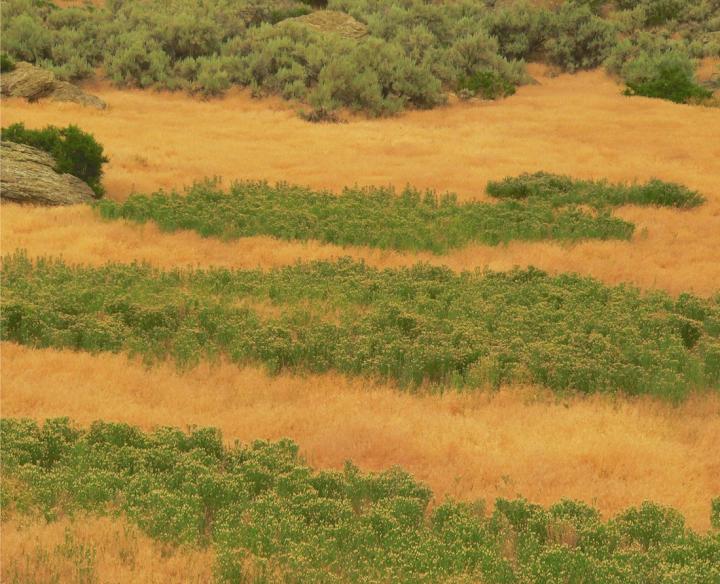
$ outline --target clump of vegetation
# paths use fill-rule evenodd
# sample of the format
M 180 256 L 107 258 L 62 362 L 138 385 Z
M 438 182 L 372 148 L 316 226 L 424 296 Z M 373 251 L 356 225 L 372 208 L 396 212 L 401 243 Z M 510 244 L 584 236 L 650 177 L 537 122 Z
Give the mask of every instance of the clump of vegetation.
M 495 245 L 515 240 L 541 240 L 552 239 L 570 241 L 589 238 L 606 239 L 630 239 L 634 229 L 633 225 L 604 211 L 594 212 L 579 209 L 575 201 L 567 200 L 562 207 L 543 200 L 458 203 L 454 194 L 439 196 L 433 191 L 422 192 L 408 187 L 398 195 L 392 188 L 347 188 L 339 195 L 282 183 L 272 186 L 263 182 L 240 182 L 232 184 L 228 192 L 224 192 L 213 181 L 195 184 L 183 194 L 158 192 L 148 196 L 134 193 L 125 202 L 103 201 L 97 208 L 105 219 L 127 219 L 140 222 L 154 221 L 164 230 L 192 229 L 203 235 L 229 239 L 259 235 L 269 235 L 283 239 L 316 240 L 339 245 L 366 245 L 374 247 L 442 253 L 475 242 Z
M 101 182 L 103 172 L 101 166 L 109 160 L 104 154 L 103 147 L 95 139 L 93 135 L 80 130 L 77 126 L 71 125 L 64 128 L 59 128 L 51 125 L 39 130 L 28 129 L 20 122 L 1 129 L 1 139 L 28 145 L 46 151 L 54 158 L 56 163 L 55 170 L 60 173 L 67 173 L 75 176 L 86 182 L 91 188 L 97 198 L 103 197 L 104 191 Z
M 694 67 L 687 57 L 679 53 L 667 53 L 659 55 L 645 56 L 629 63 L 625 70 L 628 95 L 636 95 L 664 99 L 679 103 L 689 103 L 695 101 L 700 101 L 712 97 L 712 92 L 696 83 L 694 73 Z
M 544 45 L 547 58 L 550 63 L 560 66 L 564 70 L 571 72 L 582 69 L 588 69 L 599 66 L 607 57 L 609 52 L 616 42 L 617 31 L 612 23 L 595 15 L 587 5 L 583 5 L 572 2 L 565 2 L 553 16 L 550 21 L 551 32 Z
M 678 103 L 690 103 L 703 100 L 712 96 L 712 92 L 697 84 L 695 77 L 695 65 L 689 53 L 689 48 L 678 41 L 645 33 L 641 33 L 625 39 L 614 48 L 605 64 L 609 70 L 623 78 L 628 87 L 626 94 L 666 99 Z
M 2 3 L 3 46 L 10 56 L 53 70 L 60 79 L 88 78 L 99 65 L 116 84 L 186 90 L 208 96 L 219 95 L 232 85 L 249 86 L 255 94 L 272 93 L 311 104 L 318 113 L 314 119 L 345 106 L 375 116 L 392 114 L 409 107 L 428 108 L 444 103 L 448 90 L 494 99 L 511 94 L 516 86 L 528 80 L 523 60 L 543 60 L 569 72 L 598 66 L 628 39 L 644 33 L 658 39 L 677 38 L 677 45 L 694 57 L 720 55 L 719 16 L 712 0 L 618 0 L 605 17 L 597 0 L 570 0 L 548 8 L 524 1 L 497 3 L 469 2 L 433 3 L 417 0 L 389 3 L 379 0 L 329 0 L 326 8 L 352 15 L 369 33 L 357 39 L 315 29 L 290 18 L 309 13 L 317 3 L 292 0 L 208 0 L 199 4 L 183 0 L 115 1 L 99 6 L 63 8 L 34 0 L 7 0 Z M 665 98 L 669 91 L 649 82 L 632 90 Z M 680 78 L 659 72 L 672 85 Z
M 683 516 L 674 509 L 646 502 L 605 521 L 597 510 L 579 501 L 563 500 L 545 509 L 524 499 L 496 499 L 492 513 L 486 513 L 483 501 L 464 503 L 448 499 L 430 509 L 431 490 L 398 467 L 378 473 L 364 473 L 348 461 L 342 471 L 314 471 L 298 456 L 298 446 L 289 440 L 224 446 L 219 430 L 203 427 L 185 432 L 175 428 L 161 428 L 147 433 L 130 425 L 97 421 L 83 430 L 64 418 L 46 420 L 42 427 L 26 419 L 1 419 L 3 494 L 4 512 L 42 513 L 49 519 L 81 510 L 102 513 L 114 508 L 152 537 L 166 544 L 212 546 L 216 556 L 215 575 L 219 582 L 239 582 L 252 573 L 254 580 L 306 582 L 410 582 L 479 581 L 499 583 L 589 581 L 606 583 L 649 582 L 660 572 L 668 579 L 707 583 L 720 578 L 716 559 L 720 553 L 718 533 L 699 534 L 686 527 Z
M 492 71 L 481 71 L 475 73 L 468 77 L 460 79 L 459 84 L 459 88 L 461 96 L 480 96 L 484 99 L 489 99 L 493 100 L 511 95 L 515 93 L 515 86 L 503 79 L 497 74 Z
M 694 208 L 704 203 L 705 198 L 699 193 L 679 184 L 653 179 L 644 184 L 625 185 L 598 181 L 577 180 L 567 176 L 541 172 L 531 174 L 527 173 L 514 177 L 508 177 L 500 181 L 488 182 L 487 191 L 491 196 L 503 199 L 549 201 L 553 206 L 578 205 L 589 205 L 599 209 L 608 207 L 632 204 L 637 205 L 650 205 L 680 208 Z
M 395 381 L 402 387 L 495 387 L 516 383 L 533 383 L 559 391 L 647 394 L 679 400 L 693 390 L 720 388 L 720 296 L 708 301 L 685 294 L 676 300 L 662 293 L 642 294 L 630 286 L 610 287 L 580 276 L 551 277 L 536 269 L 456 274 L 448 269 L 419 265 L 409 268 L 380 271 L 349 260 L 300 264 L 267 272 L 247 270 L 159 271 L 146 266 L 112 264 L 102 267 L 71 267 L 58 260 L 29 261 L 24 255 L 12 255 L 2 262 L 2 339 L 32 346 L 67 348 L 88 351 L 125 351 L 152 360 L 172 358 L 181 366 L 190 366 L 203 359 L 224 355 L 236 363 L 263 362 L 272 370 L 334 371 Z M 270 316 L 261 308 L 269 303 L 275 307 Z
M 13 71 L 15 68 L 15 62 L 7 53 L 3 52 L 0 55 L 0 73 L 5 73 Z

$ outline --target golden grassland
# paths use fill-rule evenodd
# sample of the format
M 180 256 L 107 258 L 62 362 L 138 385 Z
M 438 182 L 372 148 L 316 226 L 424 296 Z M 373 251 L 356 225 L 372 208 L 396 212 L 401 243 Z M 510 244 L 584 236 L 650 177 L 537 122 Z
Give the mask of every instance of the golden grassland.
M 678 407 L 648 399 L 614 399 L 602 396 L 561 398 L 532 388 L 513 387 L 496 392 L 451 392 L 441 395 L 403 393 L 390 386 L 335 375 L 269 376 L 260 368 L 239 368 L 230 364 L 202 365 L 183 374 L 167 363 L 149 369 L 122 355 L 77 353 L 69 351 L 31 349 L 8 343 L 2 345 L 3 416 L 41 419 L 66 415 L 85 426 L 97 419 L 123 421 L 148 429 L 161 425 L 208 425 L 220 428 L 227 440 L 294 438 L 309 463 L 318 468 L 340 468 L 348 458 L 366 470 L 381 470 L 397 463 L 430 486 L 440 501 L 445 495 L 466 499 L 524 496 L 542 504 L 551 504 L 566 496 L 596 505 L 604 514 L 613 514 L 647 499 L 676 507 L 696 529 L 709 527 L 710 499 L 720 493 L 720 398 L 716 395 L 696 395 Z
M 412 265 L 419 261 L 446 266 L 457 271 L 487 268 L 500 271 L 520 267 L 535 266 L 551 273 L 576 272 L 597 278 L 608 284 L 630 283 L 643 288 L 662 289 L 675 295 L 685 291 L 707 296 L 717 292 L 720 276 L 720 218 L 708 218 L 707 232 L 700 235 L 693 229 L 693 219 L 705 211 L 682 212 L 663 210 L 626 209 L 620 214 L 648 228 L 648 236 L 641 233 L 631 241 L 587 241 L 572 245 L 546 242 L 536 243 L 515 242 L 500 246 L 471 245 L 442 256 L 425 253 L 407 253 L 363 247 L 341 247 L 317 242 L 281 241 L 268 237 L 250 237 L 228 242 L 202 237 L 191 231 L 164 233 L 153 224 L 139 225 L 124 221 L 104 222 L 86 205 L 42 210 L 4 204 L 0 216 L 3 254 L 24 248 L 30 256 L 60 256 L 70 263 L 100 265 L 110 262 L 145 261 L 161 268 L 218 266 L 247 269 L 268 268 L 291 264 L 297 261 L 330 260 L 347 255 L 379 268 L 393 268 Z M 655 227 L 646 224 L 648 212 L 656 217 Z
M 3 579 L 6 584 L 68 582 L 84 582 L 159 584 L 182 582 L 189 584 L 204 584 L 211 581 L 213 560 L 211 551 L 176 547 L 161 544 L 142 534 L 139 529 L 119 518 L 81 515 L 74 518 L 66 517 L 49 523 L 42 518 L 11 515 L 0 524 L 2 540 L 0 551 Z
M 180 94 L 114 89 L 102 82 L 87 86 L 110 104 L 103 112 L 66 104 L 2 100 L 2 125 L 22 121 L 31 127 L 74 123 L 96 135 L 110 157 L 105 179 L 109 197 L 122 200 L 130 191 L 178 188 L 204 177 L 281 180 L 336 190 L 351 184 L 388 184 L 456 191 L 461 199 L 482 198 L 486 180 L 538 170 L 617 181 L 644 180 L 654 176 L 703 191 L 709 203 L 691 212 L 627 207 L 617 213 L 638 225 L 632 242 L 518 243 L 496 247 L 473 245 L 445 256 L 350 248 L 256 237 L 228 243 L 188 233 L 163 234 L 154 226 L 100 221 L 88 207 L 33 208 L 4 204 L 0 210 L 2 254 L 25 248 L 31 256 L 58 255 L 73 263 L 148 261 L 161 267 L 191 266 L 264 267 L 349 255 L 379 267 L 395 267 L 423 260 L 460 270 L 486 266 L 498 270 L 531 265 L 553 272 L 575 271 L 612 283 L 629 282 L 642 287 L 709 295 L 718 292 L 720 266 L 720 111 L 620 95 L 621 87 L 600 71 L 548 78 L 535 68 L 540 84 L 521 88 L 516 96 L 496 103 L 461 103 L 428 112 L 412 112 L 387 120 L 352 119 L 350 124 L 314 125 L 301 121 L 290 106 L 276 99 L 256 101 L 237 89 L 222 99 L 205 102 Z M 720 396 L 698 394 L 677 407 L 654 400 L 599 396 L 562 398 L 533 388 L 515 387 L 499 391 L 435 395 L 402 393 L 392 386 L 339 376 L 268 376 L 261 368 L 205 364 L 183 373 L 166 363 L 149 369 L 121 355 L 31 349 L 4 342 L 1 356 L 2 416 L 69 417 L 84 425 L 98 419 L 128 422 L 148 430 L 159 425 L 217 426 L 228 440 L 292 437 L 310 464 L 319 468 L 339 468 L 349 458 L 365 470 L 380 470 L 397 463 L 433 488 L 437 498 L 488 499 L 521 495 L 545 505 L 566 497 L 587 501 L 608 516 L 647 499 L 676 507 L 695 529 L 708 529 L 710 499 L 720 493 Z M 1 526 L 3 581 L 81 581 L 84 553 L 95 553 L 93 569 L 99 582 L 204 582 L 210 580 L 211 552 L 169 549 L 148 539 L 122 519 L 83 517 L 46 524 L 44 520 L 4 514 Z
M 349 124 L 310 124 L 299 119 L 291 107 L 277 99 L 256 101 L 236 89 L 223 99 L 202 101 L 177 93 L 114 89 L 102 82 L 89 87 L 109 103 L 108 111 L 97 111 L 70 104 L 29 104 L 13 98 L 3 101 L 3 126 L 20 120 L 33 127 L 74 123 L 95 134 L 110 156 L 105 181 L 109 198 L 122 199 L 132 192 L 181 187 L 206 176 L 221 175 L 227 184 L 234 179 L 282 180 L 336 190 L 351 184 L 393 184 L 456 191 L 461 199 L 483 198 L 486 181 L 527 171 L 545 170 L 585 178 L 607 178 L 614 181 L 645 180 L 652 177 L 681 182 L 704 193 L 709 199 L 705 206 L 691 211 L 626 207 L 618 213 L 638 226 L 633 242 L 590 241 L 569 247 L 551 243 L 519 243 L 496 247 L 474 245 L 442 257 L 303 243 L 279 242 L 270 238 L 251 238 L 227 244 L 186 233 L 168 235 L 148 226 L 143 228 L 122 223 L 104 224 L 87 208 L 18 208 L 5 205 L 2 211 L 2 253 L 25 247 L 31 255 L 62 254 L 68 262 L 92 262 L 146 260 L 162 266 L 211 265 L 266 267 L 307 259 L 325 259 L 348 254 L 378 266 L 396 266 L 426 260 L 460 269 L 482 266 L 501 269 L 531 264 L 551 272 L 576 271 L 610 283 L 629 282 L 648 288 L 661 288 L 675 294 L 688 290 L 705 296 L 717 291 L 720 272 L 720 109 L 672 104 L 661 100 L 622 97 L 621 87 L 601 71 L 549 78 L 535 68 L 540 84 L 521 88 L 516 96 L 498 102 L 468 103 L 381 120 L 353 119 Z

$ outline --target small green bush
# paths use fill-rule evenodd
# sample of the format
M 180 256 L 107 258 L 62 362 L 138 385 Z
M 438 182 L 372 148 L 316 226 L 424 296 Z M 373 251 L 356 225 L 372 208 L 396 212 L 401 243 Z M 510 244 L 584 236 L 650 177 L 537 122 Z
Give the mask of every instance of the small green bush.
M 720 531 L 720 497 L 715 497 L 711 503 L 711 526 L 715 529 Z
M 102 172 L 102 165 L 109 161 L 103 152 L 103 148 L 91 134 L 82 131 L 77 126 L 71 125 L 65 128 L 51 126 L 38 130 L 26 129 L 23 123 L 17 123 L 1 130 L 2 139 L 31 146 L 45 151 L 52 155 L 56 162 L 56 171 L 73 175 L 85 181 L 99 199 L 104 193 L 104 189 L 101 184 Z
M 13 71 L 15 68 L 15 62 L 10 56 L 3 52 L 0 55 L 0 73 L 5 73 Z
M 695 83 L 694 67 L 688 56 L 678 51 L 672 51 L 659 54 L 644 54 L 625 65 L 623 72 L 627 86 L 627 94 L 670 100 L 676 103 L 687 103 L 694 100 L 706 99 L 712 96 L 712 92 Z
M 462 92 L 466 92 L 474 97 L 478 95 L 483 98 L 492 100 L 511 95 L 515 93 L 515 86 L 502 78 L 496 72 L 490 71 L 479 71 L 468 77 L 461 78 L 458 89 Z
M 567 176 L 541 172 L 531 174 L 525 173 L 515 177 L 507 177 L 500 181 L 489 181 L 487 188 L 487 193 L 494 197 L 504 199 L 529 200 L 537 199 L 550 202 L 554 206 L 562 206 L 571 204 L 582 205 L 590 205 L 597 208 L 630 204 L 663 206 L 681 208 L 691 208 L 703 204 L 705 198 L 699 193 L 679 184 L 653 179 L 644 184 L 623 185 L 609 183 L 605 181 L 586 181 L 573 179 Z

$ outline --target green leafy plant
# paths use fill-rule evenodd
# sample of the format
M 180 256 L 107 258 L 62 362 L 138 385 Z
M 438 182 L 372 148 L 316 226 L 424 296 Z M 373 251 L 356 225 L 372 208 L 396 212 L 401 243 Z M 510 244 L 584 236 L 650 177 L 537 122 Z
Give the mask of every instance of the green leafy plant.
M 72 125 L 62 128 L 51 126 L 36 130 L 28 129 L 20 122 L 1 129 L 1 139 L 31 146 L 45 151 L 52 155 L 56 162 L 56 172 L 72 174 L 86 182 L 94 192 L 97 198 L 103 197 L 104 191 L 101 183 L 102 173 L 102 165 L 109 160 L 104 154 L 103 148 L 92 135 L 81 130 L 76 126 Z
M 8 54 L 4 52 L 0 54 L 0 73 L 5 73 L 13 71 L 15 68 L 15 62 Z
M 546 509 L 523 499 L 496 499 L 492 514 L 485 514 L 483 502 L 458 502 L 448 498 L 430 507 L 433 492 L 399 467 L 367 474 L 348 461 L 341 471 L 316 471 L 299 456 L 299 446 L 289 440 L 224 446 L 220 432 L 212 428 L 180 429 L 164 427 L 146 433 L 130 425 L 97 421 L 86 429 L 78 429 L 69 419 L 49 419 L 41 426 L 29 419 L 0 419 L 4 512 L 41 513 L 48 518 L 83 511 L 89 513 L 118 512 L 164 546 L 187 545 L 210 547 L 215 555 L 215 577 L 218 582 L 239 582 L 251 575 L 254 581 L 333 582 L 494 582 L 504 584 L 531 582 L 649 582 L 659 573 L 691 582 L 712 582 L 720 577 L 720 569 L 714 560 L 720 553 L 720 541 L 714 533 L 700 534 L 685 527 L 683 517 L 673 509 L 646 502 L 604 522 L 596 509 L 578 501 L 562 500 Z M 94 553 L 68 536 L 62 545 L 86 575 L 94 573 Z M 572 534 L 569 542 L 558 538 L 557 533 Z
M 210 269 L 206 270 L 162 272 L 146 266 L 110 264 L 101 268 L 69 266 L 55 259 L 31 262 L 22 254 L 5 257 L 2 263 L 3 294 L 0 333 L 3 339 L 31 346 L 67 348 L 86 351 L 122 351 L 142 356 L 147 362 L 170 358 L 183 368 L 220 354 L 237 363 L 262 362 L 272 371 L 335 371 L 393 381 L 401 387 L 496 387 L 516 383 L 533 383 L 561 392 L 647 394 L 678 401 L 696 390 L 717 390 L 720 386 L 720 297 L 705 300 L 684 294 L 681 302 L 659 292 L 644 294 L 630 286 L 606 287 L 593 279 L 570 275 L 552 277 L 536 269 L 455 274 L 450 269 L 426 266 L 380 271 L 349 260 L 304 264 L 268 271 Z
M 472 96 L 478 95 L 485 99 L 492 99 L 492 100 L 511 95 L 515 93 L 515 86 L 503 79 L 497 74 L 491 71 L 479 71 L 468 77 L 461 78 L 458 87 L 461 92 L 466 92 Z
M 612 184 L 605 181 L 587 181 L 573 179 L 569 176 L 541 172 L 527 173 L 514 177 L 507 177 L 500 181 L 489 181 L 487 191 L 491 196 L 502 199 L 527 200 L 537 200 L 548 201 L 554 206 L 561 206 L 570 204 L 587 205 L 600 208 L 631 204 L 663 206 L 679 208 L 692 208 L 703 204 L 705 199 L 701 194 L 682 185 L 653 179 L 644 184 L 625 185 L 621 184 Z
M 694 68 L 689 58 L 681 52 L 674 51 L 660 54 L 649 55 L 645 54 L 627 64 L 623 69 L 624 74 L 628 88 L 626 94 L 665 99 L 678 103 L 687 103 L 693 100 L 699 100 L 706 99 L 712 96 L 712 92 L 696 83 L 694 77 Z
M 257 235 L 270 235 L 284 239 L 314 239 L 340 245 L 359 245 L 406 250 L 426 250 L 439 254 L 475 241 L 492 245 L 515 240 L 537 240 L 552 239 L 573 241 L 586 238 L 627 239 L 633 234 L 633 226 L 603 210 L 593 212 L 580 210 L 576 204 L 587 202 L 581 197 L 550 203 L 539 198 L 530 201 L 506 200 L 495 204 L 484 202 L 458 203 L 453 194 L 440 195 L 431 191 L 421 192 L 409 187 L 397 194 L 392 188 L 347 188 L 339 195 L 281 183 L 274 186 L 261 182 L 242 182 L 232 184 L 226 193 L 214 181 L 194 184 L 183 194 L 158 192 L 151 195 L 132 194 L 125 202 L 103 201 L 97 208 L 105 219 L 127 219 L 140 222 L 153 220 L 164 230 L 192 229 L 203 235 L 229 239 Z

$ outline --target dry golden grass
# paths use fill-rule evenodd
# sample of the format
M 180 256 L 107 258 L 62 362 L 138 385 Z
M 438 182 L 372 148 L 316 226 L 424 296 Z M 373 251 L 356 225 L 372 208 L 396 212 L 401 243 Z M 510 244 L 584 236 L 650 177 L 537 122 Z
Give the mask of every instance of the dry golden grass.
M 557 399 L 548 393 L 518 387 L 494 393 L 412 395 L 384 386 L 334 375 L 269 377 L 261 369 L 203 365 L 183 375 L 167 364 L 147 369 L 123 356 L 108 354 L 94 355 L 53 350 L 34 350 L 6 343 L 2 347 L 3 416 L 40 419 L 66 415 L 85 425 L 97 419 L 122 421 L 150 429 L 158 425 L 209 425 L 221 428 L 227 439 L 275 439 L 286 436 L 296 439 L 309 463 L 318 468 L 339 467 L 349 458 L 365 469 L 381 470 L 397 463 L 431 486 L 439 499 L 447 495 L 467 499 L 522 495 L 546 505 L 568 496 L 597 505 L 607 515 L 647 499 L 677 507 L 695 529 L 708 528 L 710 499 L 720 493 L 720 398 L 710 395 L 696 396 L 678 408 L 651 400 L 613 400 L 603 397 Z
M 123 520 L 106 517 L 80 515 L 74 519 L 64 518 L 49 524 L 44 519 L 18 516 L 4 518 L 0 528 L 2 539 L 0 558 L 2 565 L 2 581 L 8 584 L 75 583 L 89 583 L 108 584 L 112 583 L 163 584 L 175 582 L 204 584 L 211 581 L 213 560 L 212 552 L 190 549 L 179 549 L 157 543 Z
M 666 210 L 648 211 L 659 218 L 647 237 L 640 235 L 632 241 L 583 242 L 573 246 L 550 243 L 514 243 L 498 247 L 472 245 L 442 256 L 435 256 L 429 253 L 404 253 L 360 247 L 342 247 L 312 242 L 279 241 L 269 237 L 253 237 L 227 242 L 211 238 L 205 239 L 193 232 L 162 233 L 152 222 L 143 226 L 125 222 L 103 222 L 88 207 L 80 206 L 50 209 L 30 209 L 15 205 L 4 204 L 0 216 L 2 253 L 10 253 L 17 249 L 25 249 L 30 256 L 54 255 L 63 257 L 67 262 L 98 265 L 110 262 L 146 261 L 163 268 L 211 265 L 238 268 L 267 268 L 289 264 L 301 260 L 330 260 L 343 256 L 351 256 L 380 268 L 412 265 L 418 261 L 447 266 L 455 270 L 482 268 L 502 270 L 531 265 L 555 273 L 572 271 L 598 278 L 609 284 L 631 283 L 641 287 L 663 289 L 673 294 L 689 292 L 707 296 L 717 292 L 720 279 L 720 232 L 699 234 L 693 230 L 692 219 L 702 212 L 683 213 Z M 626 209 L 623 214 L 638 222 L 639 226 L 647 225 L 647 210 Z M 707 220 L 708 232 L 717 220 Z
M 96 135 L 111 157 L 105 180 L 111 198 L 122 199 L 131 191 L 179 187 L 206 176 L 219 175 L 227 180 L 249 178 L 288 181 L 336 190 L 351 184 L 406 184 L 458 192 L 461 198 L 482 198 L 487 180 L 539 169 L 586 178 L 607 178 L 617 181 L 645 180 L 653 176 L 684 183 L 705 193 L 710 202 L 697 210 L 680 212 L 663 209 L 626 208 L 619 213 L 639 226 L 633 242 L 587 242 L 570 248 L 548 243 L 515 244 L 505 247 L 472 246 L 439 259 L 426 255 L 401 254 L 254 238 L 227 245 L 185 233 L 172 235 L 121 224 L 104 225 L 86 209 L 3 208 L 2 245 L 4 254 L 22 246 L 33 255 L 62 253 L 68 261 L 98 262 L 144 259 L 163 265 L 273 266 L 301 259 L 326 258 L 350 254 L 380 266 L 404 265 L 425 258 L 457 269 L 484 266 L 500 269 L 531 264 L 552 272 L 573 271 L 592 275 L 610 283 L 624 281 L 677 293 L 684 290 L 706 295 L 716 292 L 720 271 L 720 110 L 679 105 L 659 100 L 622 97 L 620 86 L 600 71 L 547 79 L 540 68 L 534 69 L 542 84 L 521 88 L 517 95 L 496 103 L 462 103 L 428 112 L 414 112 L 389 120 L 354 120 L 348 124 L 310 124 L 299 119 L 291 108 L 279 100 L 252 101 L 245 92 L 233 91 L 223 99 L 205 102 L 177 94 L 113 89 L 102 83 L 90 87 L 111 105 L 107 111 L 97 111 L 70 104 L 30 104 L 14 99 L 3 100 L 3 124 L 23 121 L 30 126 L 75 123 Z

